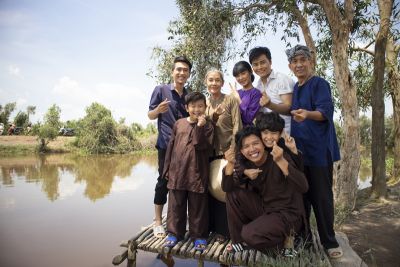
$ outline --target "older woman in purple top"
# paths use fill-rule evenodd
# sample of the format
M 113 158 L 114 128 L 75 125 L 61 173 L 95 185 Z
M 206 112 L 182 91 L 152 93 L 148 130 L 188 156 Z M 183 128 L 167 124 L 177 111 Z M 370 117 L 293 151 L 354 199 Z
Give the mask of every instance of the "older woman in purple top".
M 254 75 L 251 66 L 248 62 L 244 61 L 238 61 L 234 66 L 233 71 L 233 75 L 236 79 L 236 80 L 243 88 L 237 91 L 240 98 L 240 109 L 243 126 L 253 125 L 253 121 L 255 118 L 260 108 L 259 100 L 262 96 L 261 92 L 254 87 L 252 83 L 254 80 Z

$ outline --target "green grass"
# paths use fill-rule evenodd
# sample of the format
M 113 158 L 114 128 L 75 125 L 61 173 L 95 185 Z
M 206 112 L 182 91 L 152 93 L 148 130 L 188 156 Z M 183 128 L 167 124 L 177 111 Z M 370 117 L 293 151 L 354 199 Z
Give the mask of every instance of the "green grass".
M 38 151 L 36 146 L 24 145 L 20 145 L 10 146 L 0 145 L 0 156 L 6 156 L 23 155 L 36 154 Z

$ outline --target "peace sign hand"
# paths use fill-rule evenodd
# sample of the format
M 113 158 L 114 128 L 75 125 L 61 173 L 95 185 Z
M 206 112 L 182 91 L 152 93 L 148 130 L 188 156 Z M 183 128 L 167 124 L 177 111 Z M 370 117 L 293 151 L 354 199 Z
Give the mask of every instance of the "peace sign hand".
M 282 134 L 282 138 L 283 136 L 285 142 L 285 146 L 294 154 L 297 155 L 298 153 L 297 147 L 296 146 L 295 139 L 289 135 L 287 134 L 285 130 L 283 130 Z
M 239 94 L 237 90 L 237 84 L 236 81 L 234 85 L 233 86 L 230 82 L 229 84 L 231 91 L 231 95 L 232 95 L 239 101 L 239 105 L 241 103 L 241 99 Z
M 260 104 L 260 106 L 264 107 L 268 106 L 271 101 L 270 97 L 269 97 L 265 91 L 262 93 L 262 97 L 261 97 L 259 102 Z

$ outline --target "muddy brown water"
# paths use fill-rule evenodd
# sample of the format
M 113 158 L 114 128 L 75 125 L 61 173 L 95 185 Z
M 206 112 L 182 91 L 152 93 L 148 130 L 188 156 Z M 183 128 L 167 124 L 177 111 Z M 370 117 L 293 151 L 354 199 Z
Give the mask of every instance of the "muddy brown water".
M 96 156 L 77 156 L 64 154 L 59 155 L 12 157 L 0 157 L 0 266 L 11 267 L 29 266 L 34 267 L 76 267 L 99 267 L 112 266 L 111 259 L 122 250 L 118 246 L 121 241 L 126 240 L 152 221 L 154 208 L 153 204 L 153 193 L 157 172 L 157 156 L 134 156 L 130 155 Z M 139 251 L 137 266 L 165 266 L 161 261 L 156 259 L 154 254 Z M 176 266 L 198 266 L 195 261 L 176 259 Z M 363 172 L 358 185 L 364 187 L 368 182 L 368 172 Z M 205 266 L 218 266 L 208 262 Z M 121 266 L 127 266 L 125 261 Z
M 109 156 L 94 156 L 50 155 L 46 156 L 7 157 L 0 158 L 0 266 L 9 267 L 29 266 L 34 267 L 98 267 L 113 266 L 111 262 L 113 257 L 123 250 L 118 246 L 120 242 L 129 238 L 152 221 L 154 209 L 153 202 L 153 192 L 157 175 L 157 156 L 133 156 L 129 155 Z M 154 254 L 139 251 L 137 266 L 165 266 L 161 261 L 156 259 Z M 195 261 L 176 259 L 176 266 L 197 266 Z M 215 264 L 207 264 L 207 266 L 218 266 Z M 127 266 L 125 261 L 121 266 Z

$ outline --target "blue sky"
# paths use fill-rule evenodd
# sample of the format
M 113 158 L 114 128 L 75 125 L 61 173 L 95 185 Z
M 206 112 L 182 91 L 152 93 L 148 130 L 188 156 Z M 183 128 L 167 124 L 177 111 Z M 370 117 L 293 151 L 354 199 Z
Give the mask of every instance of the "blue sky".
M 93 102 L 99 102 L 111 110 L 115 119 L 126 118 L 127 123 L 138 122 L 145 126 L 148 122 L 147 111 L 151 93 L 157 82 L 146 75 L 153 63 L 150 59 L 152 48 L 157 45 L 165 47 L 169 46 L 167 30 L 169 21 L 178 17 L 178 10 L 173 0 L 164 1 L 98 0 L 0 0 L 0 104 L 17 101 L 17 110 L 25 110 L 29 104 L 38 107 L 32 122 L 40 121 L 49 107 L 55 103 L 61 108 L 61 120 L 77 119 L 85 116 L 85 108 Z M 266 45 L 271 49 L 274 69 L 290 74 L 284 52 L 285 45 L 278 36 L 267 33 L 259 38 L 251 45 Z M 230 72 L 235 61 L 227 63 L 226 81 L 234 82 Z

